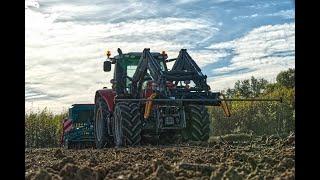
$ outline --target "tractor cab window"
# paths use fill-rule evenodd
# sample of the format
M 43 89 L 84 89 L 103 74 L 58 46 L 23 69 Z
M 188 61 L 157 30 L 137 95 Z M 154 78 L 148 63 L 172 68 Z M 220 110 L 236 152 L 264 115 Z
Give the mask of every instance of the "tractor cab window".
M 164 71 L 166 70 L 166 67 L 164 61 L 160 60 L 159 62 L 160 64 L 161 70 Z
M 132 78 L 136 70 L 137 66 L 138 65 L 129 65 L 128 64 L 126 73 L 128 77 Z M 128 91 L 130 88 L 130 86 L 132 82 L 127 78 L 126 81 L 126 87 Z
M 132 78 L 136 70 L 137 66 L 135 65 L 130 65 L 128 66 L 127 67 L 127 77 L 128 75 L 131 79 Z
M 116 76 L 116 72 L 119 74 L 117 78 L 116 77 L 116 81 L 121 82 L 120 84 L 122 84 L 121 86 L 128 92 L 130 91 L 132 82 L 131 81 L 130 79 L 132 78 L 136 70 L 139 63 L 140 57 L 140 55 L 130 54 L 126 54 L 122 57 L 124 58 L 119 59 L 117 63 L 118 64 L 117 69 L 118 70 L 114 72 Z M 163 59 L 161 58 L 155 57 L 156 61 L 157 59 L 159 63 L 162 71 L 166 71 L 167 69 L 166 65 Z M 148 72 L 145 78 L 145 80 L 151 80 L 150 73 Z
M 123 58 L 119 59 L 117 63 L 117 70 L 115 71 L 115 75 L 118 75 L 115 80 L 119 82 L 119 87 L 123 88 L 128 92 L 130 88 L 132 82 L 131 82 L 130 78 L 132 78 L 135 72 L 139 61 L 139 57 L 133 56 L 126 54 Z

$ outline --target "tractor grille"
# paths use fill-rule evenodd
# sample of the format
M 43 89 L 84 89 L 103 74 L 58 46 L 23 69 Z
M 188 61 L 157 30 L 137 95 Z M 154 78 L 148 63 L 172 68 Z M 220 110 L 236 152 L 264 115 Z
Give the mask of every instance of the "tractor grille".
M 162 129 L 180 129 L 185 127 L 185 118 L 184 111 L 183 107 L 173 106 L 159 106 L 158 115 L 159 128 Z

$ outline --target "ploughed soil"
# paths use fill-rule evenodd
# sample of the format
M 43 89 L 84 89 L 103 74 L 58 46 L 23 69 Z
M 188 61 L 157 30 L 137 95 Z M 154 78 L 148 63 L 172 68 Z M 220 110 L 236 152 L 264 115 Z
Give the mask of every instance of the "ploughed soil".
M 148 145 L 137 147 L 121 148 L 89 149 L 65 149 L 61 148 L 39 149 L 25 149 L 25 159 L 26 179 L 42 179 L 46 180 L 55 179 L 76 179 L 80 180 L 111 179 L 158 179 L 162 180 L 179 179 L 295 179 L 295 136 L 292 134 L 285 137 L 275 136 L 253 136 L 242 134 L 238 135 L 228 135 L 220 137 L 211 137 L 208 142 L 203 143 L 195 142 L 191 142 L 183 144 L 163 145 Z

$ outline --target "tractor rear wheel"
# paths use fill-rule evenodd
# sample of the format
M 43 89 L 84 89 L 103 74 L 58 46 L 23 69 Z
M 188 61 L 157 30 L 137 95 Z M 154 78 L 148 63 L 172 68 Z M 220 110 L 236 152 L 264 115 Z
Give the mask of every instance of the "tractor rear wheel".
M 132 146 L 139 145 L 141 140 L 141 133 L 142 125 L 140 113 L 139 106 L 137 103 L 127 102 L 120 102 L 116 104 L 114 114 L 114 140 L 115 144 L 117 147 L 122 146 Z
M 186 126 L 187 126 L 182 132 L 183 137 L 185 140 L 200 141 L 207 141 L 209 137 L 210 129 L 210 123 L 208 111 L 206 107 L 202 105 L 190 105 L 186 107 Z
M 110 122 L 110 113 L 107 106 L 106 102 L 99 96 L 96 101 L 95 107 L 94 124 L 94 132 L 96 148 L 101 149 L 99 148 L 103 148 L 107 146 L 110 146 L 112 142 L 111 137 L 109 134 L 107 126 L 108 126 L 108 122 Z

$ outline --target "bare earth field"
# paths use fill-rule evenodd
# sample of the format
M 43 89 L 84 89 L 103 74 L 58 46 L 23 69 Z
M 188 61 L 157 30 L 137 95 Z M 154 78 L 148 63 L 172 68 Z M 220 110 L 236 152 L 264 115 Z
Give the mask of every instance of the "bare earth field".
M 191 142 L 187 144 L 160 146 L 155 145 L 127 148 L 107 148 L 102 150 L 92 149 L 69 150 L 61 148 L 43 149 L 25 149 L 25 165 L 26 179 L 42 179 L 46 180 L 53 179 L 77 179 L 81 180 L 90 179 L 173 179 L 295 179 L 295 138 L 293 134 L 289 136 L 280 138 L 276 136 L 250 137 L 233 136 L 217 137 L 211 138 L 208 143 L 203 143 Z

